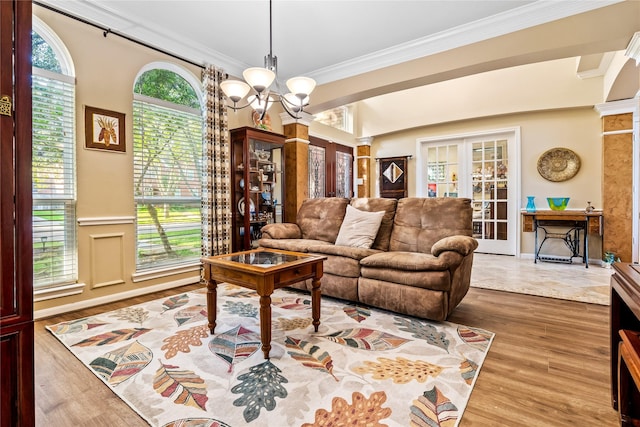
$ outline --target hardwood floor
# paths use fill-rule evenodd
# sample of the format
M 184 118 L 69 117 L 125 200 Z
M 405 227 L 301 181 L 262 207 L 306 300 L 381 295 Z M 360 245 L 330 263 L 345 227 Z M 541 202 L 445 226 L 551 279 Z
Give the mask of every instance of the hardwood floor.
M 566 426 L 599 427 L 619 425 L 617 413 L 611 408 L 609 362 L 609 307 L 592 304 L 490 290 L 472 288 L 463 302 L 450 317 L 450 321 L 491 330 L 497 334 L 481 370 L 460 426 Z
M 610 403 L 608 310 L 606 306 L 490 290 L 473 288 L 450 318 L 452 322 L 488 329 L 496 335 L 459 426 L 505 426 L 602 427 L 619 425 L 617 415 Z M 36 422 L 38 426 L 147 426 L 146 422 L 117 397 L 76 359 L 45 329 L 45 325 L 87 316 L 198 288 L 193 285 L 38 321 L 35 326 L 36 396 Z

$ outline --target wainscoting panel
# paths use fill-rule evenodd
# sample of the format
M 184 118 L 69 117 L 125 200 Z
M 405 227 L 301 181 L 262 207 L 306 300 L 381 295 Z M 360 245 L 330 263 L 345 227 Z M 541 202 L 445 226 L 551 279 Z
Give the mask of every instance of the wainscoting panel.
M 90 264 L 91 268 L 90 275 L 90 288 L 97 288 L 125 283 L 124 276 L 124 233 L 112 233 L 108 234 L 102 234 L 90 235 Z

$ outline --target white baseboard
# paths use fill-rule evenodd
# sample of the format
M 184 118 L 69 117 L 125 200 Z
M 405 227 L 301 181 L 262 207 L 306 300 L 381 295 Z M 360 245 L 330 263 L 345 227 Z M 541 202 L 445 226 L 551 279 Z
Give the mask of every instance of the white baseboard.
M 58 306 L 40 310 L 34 311 L 34 320 L 38 320 L 74 311 L 92 307 L 108 303 L 114 302 L 155 292 L 165 290 L 200 282 L 200 275 L 159 284 L 119 293 L 68 304 Z
M 604 263 L 601 259 L 589 259 L 589 265 L 591 266 L 595 266 L 602 267 Z M 529 259 L 533 261 L 535 257 L 534 253 L 520 253 L 519 258 L 524 259 Z M 576 258 L 572 260 L 572 264 L 583 264 L 582 260 L 580 257 L 576 257 Z

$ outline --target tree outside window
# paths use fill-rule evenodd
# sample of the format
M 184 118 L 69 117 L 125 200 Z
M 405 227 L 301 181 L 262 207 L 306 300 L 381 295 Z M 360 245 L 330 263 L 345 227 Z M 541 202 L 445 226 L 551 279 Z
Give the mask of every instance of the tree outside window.
M 134 129 L 134 194 L 136 209 L 137 270 L 141 271 L 198 262 L 201 255 L 201 195 L 203 144 L 203 123 L 200 102 L 194 89 L 183 77 L 172 71 L 161 69 L 154 69 L 145 72 L 138 78 L 134 87 L 133 123 Z

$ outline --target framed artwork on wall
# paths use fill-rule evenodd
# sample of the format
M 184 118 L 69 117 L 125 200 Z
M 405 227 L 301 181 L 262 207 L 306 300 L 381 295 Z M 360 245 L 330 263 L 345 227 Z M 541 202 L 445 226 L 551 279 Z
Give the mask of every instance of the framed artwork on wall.
M 125 129 L 125 114 L 93 107 L 85 106 L 85 147 L 88 148 L 120 152 L 126 152 Z
M 380 174 L 379 180 L 380 184 L 380 196 L 384 198 L 395 198 L 397 199 L 407 197 L 407 165 L 408 159 L 412 156 L 403 156 L 401 157 L 378 158 Z

